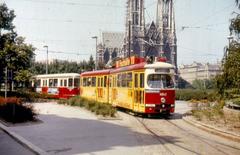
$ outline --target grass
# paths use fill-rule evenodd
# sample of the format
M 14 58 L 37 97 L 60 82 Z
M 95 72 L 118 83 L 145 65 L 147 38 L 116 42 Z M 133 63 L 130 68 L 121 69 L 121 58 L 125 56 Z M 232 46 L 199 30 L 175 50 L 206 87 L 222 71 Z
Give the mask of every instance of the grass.
M 112 105 L 107 103 L 103 103 L 95 101 L 89 100 L 88 99 L 77 96 L 78 97 L 74 97 L 67 100 L 59 100 L 58 103 L 60 104 L 64 104 L 72 106 L 76 106 L 84 108 L 96 114 L 97 115 L 101 115 L 105 117 L 115 117 L 116 112 L 116 108 L 112 107 Z
M 208 107 L 196 109 L 197 110 L 192 110 L 192 113 L 193 115 L 196 119 L 202 121 L 200 120 L 206 119 L 210 121 L 212 121 L 220 119 L 224 119 L 224 115 L 223 110 L 224 103 L 225 102 L 221 101 L 216 104 L 211 106 L 209 103 Z
M 240 98 L 236 98 L 231 100 L 233 103 L 234 104 L 238 105 L 239 107 L 240 105 Z

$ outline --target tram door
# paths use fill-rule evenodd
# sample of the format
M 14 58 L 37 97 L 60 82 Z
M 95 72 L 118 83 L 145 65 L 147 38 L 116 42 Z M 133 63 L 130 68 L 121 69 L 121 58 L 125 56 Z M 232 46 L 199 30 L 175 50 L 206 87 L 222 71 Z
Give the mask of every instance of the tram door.
M 134 97 L 133 95 L 134 99 L 134 106 L 133 110 L 137 112 L 144 112 L 144 73 L 139 72 L 135 72 L 137 73 L 134 73 Z
M 108 87 L 108 76 L 106 75 L 104 76 L 99 76 L 97 80 L 97 92 L 96 90 L 97 94 L 96 92 L 97 97 L 97 101 L 104 102 L 108 102 L 108 94 L 109 96 Z

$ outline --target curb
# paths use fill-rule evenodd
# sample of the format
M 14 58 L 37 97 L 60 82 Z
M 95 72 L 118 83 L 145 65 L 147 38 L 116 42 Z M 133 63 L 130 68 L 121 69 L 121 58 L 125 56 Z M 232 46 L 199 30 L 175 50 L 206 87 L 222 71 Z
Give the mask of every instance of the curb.
M 0 128 L 11 137 L 23 146 L 28 149 L 34 153 L 38 155 L 48 155 L 48 153 L 47 153 L 38 147 L 33 144 L 22 137 L 11 131 L 6 127 L 0 123 Z
M 238 142 L 240 142 L 240 135 L 238 134 L 226 131 L 220 129 L 212 126 L 210 125 L 205 124 L 191 119 L 191 118 L 188 117 L 190 116 L 185 116 L 187 117 L 183 117 L 183 120 L 189 124 L 196 126 L 198 128 L 208 132 L 222 137 Z

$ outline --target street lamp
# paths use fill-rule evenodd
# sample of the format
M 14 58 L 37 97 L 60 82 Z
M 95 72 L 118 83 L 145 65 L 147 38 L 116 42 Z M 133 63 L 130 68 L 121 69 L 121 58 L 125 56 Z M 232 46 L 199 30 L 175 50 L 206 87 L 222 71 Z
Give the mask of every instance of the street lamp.
M 46 74 L 48 74 L 48 46 L 46 45 L 42 47 L 46 48 L 47 55 L 46 64 Z
M 96 40 L 96 52 L 95 65 L 95 70 L 97 70 L 98 66 L 97 53 L 97 44 L 98 40 L 97 42 L 98 38 L 97 36 L 94 36 L 91 38 Z

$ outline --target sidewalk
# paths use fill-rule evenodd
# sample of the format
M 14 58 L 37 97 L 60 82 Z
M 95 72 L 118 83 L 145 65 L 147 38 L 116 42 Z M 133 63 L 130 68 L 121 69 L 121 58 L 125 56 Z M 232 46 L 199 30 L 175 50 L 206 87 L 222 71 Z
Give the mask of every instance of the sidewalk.
M 34 155 L 33 151 L 32 153 L 31 151 L 20 144 L 14 139 L 0 128 L 0 154 L 3 155 Z
M 8 127 L 7 127 L 0 122 L 0 155 L 4 154 L 5 155 L 43 155 L 47 155 L 47 153 L 36 146 L 19 135 L 14 132 Z

